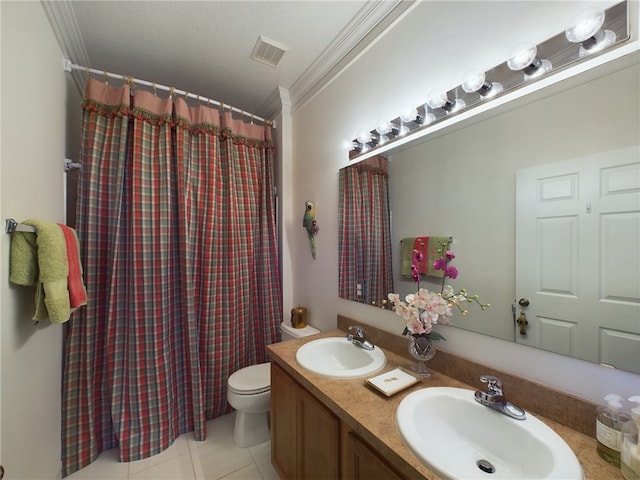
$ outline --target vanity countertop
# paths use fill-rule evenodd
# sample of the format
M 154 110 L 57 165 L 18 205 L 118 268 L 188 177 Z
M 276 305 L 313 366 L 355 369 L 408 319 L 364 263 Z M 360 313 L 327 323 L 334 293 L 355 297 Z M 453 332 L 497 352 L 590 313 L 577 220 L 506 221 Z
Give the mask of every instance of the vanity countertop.
M 303 344 L 318 338 L 331 337 L 345 337 L 346 333 L 338 329 L 307 337 L 269 345 L 268 350 L 272 361 L 281 367 L 322 402 L 339 418 L 373 447 L 397 469 L 410 478 L 422 477 L 430 479 L 440 478 L 420 462 L 407 447 L 396 426 L 395 414 L 400 401 L 408 394 L 421 388 L 437 386 L 457 387 L 472 390 L 476 388 L 432 370 L 432 376 L 390 397 L 383 395 L 367 384 L 363 378 L 349 379 L 336 379 L 320 376 L 301 367 L 295 360 L 296 351 Z M 536 413 L 535 415 L 559 434 L 573 450 L 582 466 L 586 480 L 593 480 L 623 478 L 619 469 L 601 459 L 596 452 L 596 439 L 547 419 Z M 397 354 L 381 345 L 387 357 L 387 364 L 378 374 L 400 367 L 409 368 L 413 361 Z

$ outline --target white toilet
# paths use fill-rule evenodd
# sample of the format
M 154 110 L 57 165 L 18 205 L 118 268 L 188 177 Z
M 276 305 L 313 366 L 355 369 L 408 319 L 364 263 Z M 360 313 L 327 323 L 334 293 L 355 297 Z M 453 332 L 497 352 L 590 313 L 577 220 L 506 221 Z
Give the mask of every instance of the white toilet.
M 236 411 L 233 439 L 236 445 L 244 448 L 260 444 L 269 440 L 270 381 L 270 363 L 263 363 L 242 368 L 231 375 L 228 380 L 227 391 L 227 398 L 229 403 Z M 316 334 L 320 331 L 310 326 L 299 329 L 296 329 L 283 322 L 281 325 L 282 341 Z

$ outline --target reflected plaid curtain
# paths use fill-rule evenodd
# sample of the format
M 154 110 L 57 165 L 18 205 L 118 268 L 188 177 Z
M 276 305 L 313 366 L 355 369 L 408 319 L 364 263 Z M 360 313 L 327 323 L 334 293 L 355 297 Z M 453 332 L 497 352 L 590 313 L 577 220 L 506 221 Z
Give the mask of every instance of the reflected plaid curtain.
M 388 189 L 388 160 L 380 155 L 339 170 L 340 210 L 339 237 L 339 297 L 380 305 L 393 290 L 393 281 L 391 245 L 391 228 Z M 361 293 L 358 297 L 356 290 L 357 284 L 361 284 Z
M 282 310 L 277 251 L 270 128 L 247 124 L 205 106 L 189 107 L 184 100 L 161 99 L 146 91 L 137 91 L 131 97 L 128 85 L 118 89 L 89 79 L 83 102 L 81 172 L 78 189 L 77 224 L 89 304 L 74 315 L 65 332 L 63 377 L 62 450 L 63 477 L 91 463 L 104 450 L 119 446 L 121 462 L 142 459 L 166 449 L 182 433 L 193 431 L 197 441 L 206 437 L 206 420 L 230 412 L 226 399 L 226 382 L 231 373 L 245 366 L 268 361 L 266 345 L 278 341 Z

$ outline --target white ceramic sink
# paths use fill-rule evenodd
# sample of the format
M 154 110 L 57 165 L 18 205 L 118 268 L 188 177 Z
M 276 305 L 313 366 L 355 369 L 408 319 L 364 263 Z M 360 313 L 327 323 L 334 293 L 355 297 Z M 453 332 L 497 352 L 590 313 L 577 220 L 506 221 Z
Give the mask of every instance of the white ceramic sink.
M 396 420 L 401 435 L 414 454 L 429 468 L 444 478 L 455 479 L 583 479 L 583 471 L 574 453 L 561 437 L 545 424 L 527 411 L 525 420 L 512 419 L 475 401 L 473 391 L 458 388 L 442 387 L 432 387 L 419 390 L 407 395 L 398 406 Z M 486 469 L 493 467 L 495 473 L 485 473 L 479 465 Z
M 373 350 L 366 350 L 353 344 L 344 337 L 329 337 L 315 340 L 305 344 L 296 351 L 296 360 L 304 368 L 320 375 L 337 378 L 354 378 L 367 376 L 383 368 L 386 363 L 386 357 L 383 351 L 376 346 Z

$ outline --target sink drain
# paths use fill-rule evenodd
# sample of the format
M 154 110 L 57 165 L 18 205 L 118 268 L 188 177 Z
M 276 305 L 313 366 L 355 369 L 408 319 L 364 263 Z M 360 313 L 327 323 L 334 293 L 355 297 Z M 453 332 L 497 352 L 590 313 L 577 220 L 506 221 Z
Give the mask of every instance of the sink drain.
M 479 469 L 486 473 L 491 473 L 489 474 L 495 473 L 495 468 L 489 461 L 482 459 L 476 462 L 477 465 Z

